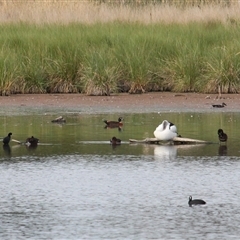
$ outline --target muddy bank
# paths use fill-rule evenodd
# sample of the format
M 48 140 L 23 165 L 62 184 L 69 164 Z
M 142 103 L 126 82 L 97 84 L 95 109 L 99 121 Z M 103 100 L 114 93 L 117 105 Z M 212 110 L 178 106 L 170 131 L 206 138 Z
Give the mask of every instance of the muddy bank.
M 0 114 L 3 115 L 39 114 L 54 113 L 52 114 L 82 113 L 86 114 L 117 113 L 140 113 L 163 112 L 240 112 L 240 98 L 239 94 L 223 94 L 222 99 L 218 99 L 216 94 L 179 93 L 161 92 L 156 93 L 134 94 L 121 94 L 109 96 L 89 96 L 82 94 L 24 94 L 5 96 L 0 96 Z M 213 108 L 211 104 L 220 104 L 223 102 L 227 104 L 227 106 L 223 108 Z

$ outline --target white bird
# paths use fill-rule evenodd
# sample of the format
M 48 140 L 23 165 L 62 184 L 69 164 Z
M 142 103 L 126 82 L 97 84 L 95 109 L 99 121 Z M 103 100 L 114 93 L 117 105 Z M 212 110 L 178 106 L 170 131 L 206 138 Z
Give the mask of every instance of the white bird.
M 172 123 L 166 120 L 164 120 L 156 129 L 154 132 L 154 136 L 158 139 L 160 140 L 167 141 L 171 140 L 178 135 L 177 132 L 177 127 Z

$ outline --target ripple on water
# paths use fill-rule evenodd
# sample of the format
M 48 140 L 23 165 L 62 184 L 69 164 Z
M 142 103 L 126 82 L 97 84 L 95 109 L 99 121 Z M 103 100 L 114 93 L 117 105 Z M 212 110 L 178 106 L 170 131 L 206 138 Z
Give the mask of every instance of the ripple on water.
M 0 239 L 24 239 L 28 238 L 49 239 L 130 239 L 134 238 L 141 239 L 238 239 L 240 232 L 238 225 L 240 218 L 238 175 L 240 170 L 239 157 L 207 157 L 177 156 L 167 151 L 163 155 L 156 151 L 155 156 L 113 155 L 67 155 L 43 157 L 37 157 L 31 156 L 20 158 L 12 162 L 6 161 L 0 163 L 0 185 L 1 197 L 0 214 L 1 220 Z M 202 198 L 208 203 L 203 206 L 188 207 L 188 201 L 189 194 L 196 198 Z

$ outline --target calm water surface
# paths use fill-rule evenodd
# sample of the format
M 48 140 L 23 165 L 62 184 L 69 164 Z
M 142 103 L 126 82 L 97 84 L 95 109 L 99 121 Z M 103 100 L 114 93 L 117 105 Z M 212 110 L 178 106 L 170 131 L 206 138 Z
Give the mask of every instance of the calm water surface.
M 66 117 L 68 123 L 64 125 L 51 124 L 51 119 L 56 116 L 22 116 L 0 117 L 3 138 L 9 131 L 13 132 L 13 138 L 22 141 L 32 135 L 39 137 L 41 144 L 35 149 L 30 149 L 24 146 L 11 142 L 9 149 L 2 149 L 0 157 L 0 239 L 191 239 L 240 239 L 240 201 L 239 175 L 240 169 L 240 145 L 238 139 L 240 132 L 239 124 L 240 114 L 222 113 L 207 114 L 176 113 L 174 114 L 124 114 L 124 129 L 104 129 L 103 119 L 117 119 L 118 115 L 79 115 L 73 114 Z M 164 119 L 168 119 L 176 124 L 181 135 L 214 142 L 208 145 L 168 146 L 137 144 L 129 144 L 128 138 L 142 139 L 146 137 L 152 137 L 152 133 L 158 124 Z M 219 146 L 216 131 L 221 127 L 229 134 L 229 141 L 227 146 Z M 189 194 L 196 198 L 202 198 L 208 203 L 203 206 L 188 207 L 188 201 Z M 114 135 L 122 139 L 123 144 L 113 149 L 108 140 Z

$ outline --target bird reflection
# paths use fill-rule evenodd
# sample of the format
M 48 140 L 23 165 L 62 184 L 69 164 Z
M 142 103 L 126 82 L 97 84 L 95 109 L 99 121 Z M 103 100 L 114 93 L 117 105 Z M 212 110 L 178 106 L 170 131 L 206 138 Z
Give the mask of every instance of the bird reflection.
M 30 151 L 37 150 L 35 149 L 39 146 L 37 145 L 28 145 L 30 146 L 26 145 L 25 145 L 28 150 Z
M 6 155 L 10 156 L 11 154 L 11 148 L 8 144 L 4 144 L 3 147 L 3 149 L 6 154 Z
M 122 126 L 111 126 L 111 127 L 106 125 L 104 128 L 105 129 L 113 129 L 117 128 L 119 130 L 117 131 L 122 131 Z
M 163 159 L 167 160 L 174 159 L 177 157 L 177 147 L 173 145 L 169 146 L 156 146 L 154 149 L 154 155 L 156 159 L 161 160 L 165 160 Z
M 220 145 L 218 150 L 218 154 L 221 156 L 226 156 L 227 154 L 227 146 L 225 145 Z

